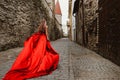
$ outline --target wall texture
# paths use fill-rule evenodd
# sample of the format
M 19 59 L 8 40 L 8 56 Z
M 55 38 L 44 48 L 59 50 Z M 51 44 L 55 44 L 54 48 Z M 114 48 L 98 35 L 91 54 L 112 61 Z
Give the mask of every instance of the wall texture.
M 76 5 L 74 5 L 74 13 L 76 10 L 76 42 L 80 44 L 81 45 L 85 46 L 91 49 L 96 50 L 97 37 L 98 37 L 97 33 L 98 21 L 97 22 L 98 16 L 97 12 L 98 8 L 98 0 L 76 0 Z M 78 3 L 79 1 L 79 5 Z
M 112 1 L 108 0 L 81 0 L 78 6 L 80 7 L 75 10 L 77 10 L 76 15 L 76 23 L 77 43 L 86 47 L 92 50 L 94 50 L 104 57 L 110 60 L 119 65 L 120 65 L 120 0 L 116 0 Z
M 84 25 L 85 29 L 85 36 L 86 40 L 85 38 L 86 41 L 86 43 L 85 41 L 86 45 L 89 49 L 96 50 L 97 50 L 96 45 L 98 42 L 97 43 L 98 33 L 98 29 L 97 31 L 98 25 L 98 16 L 97 12 L 98 8 L 98 0 L 84 0 L 84 6 L 85 10 L 84 8 L 85 13 L 84 11 L 85 15 L 84 19 L 85 17 L 85 20 L 84 24 L 86 25 Z
M 49 10 L 47 6 L 46 8 L 43 2 L 43 0 L 28 0 L 30 1 L 26 0 L 0 0 L 0 51 L 3 50 L 4 50 L 15 47 L 22 46 L 23 46 L 23 44 L 24 40 L 28 37 L 33 33 L 36 32 L 38 25 L 42 18 L 44 17 L 47 21 L 49 28 L 49 35 L 51 40 L 54 40 L 61 37 L 57 37 L 54 35 L 55 36 L 51 35 L 55 33 L 55 31 L 53 30 L 58 29 L 55 25 L 54 22 L 54 15 L 52 18 L 50 13 L 49 15 Z M 59 34 L 58 32 L 57 34 Z
M 120 0 L 108 1 L 110 0 L 100 0 L 99 3 L 99 54 L 111 60 L 117 64 L 120 65 Z

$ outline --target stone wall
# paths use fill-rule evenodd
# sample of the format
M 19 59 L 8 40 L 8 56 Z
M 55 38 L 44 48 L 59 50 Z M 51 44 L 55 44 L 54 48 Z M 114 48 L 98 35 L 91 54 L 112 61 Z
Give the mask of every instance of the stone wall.
M 63 31 L 61 27 L 62 26 L 61 22 L 60 24 L 58 20 L 57 22 L 57 19 L 54 20 L 56 21 L 55 24 L 54 28 L 55 36 L 56 36 L 55 40 L 56 40 L 58 36 L 59 39 L 59 37 L 63 37 Z
M 84 11 L 85 15 L 84 19 L 85 17 L 85 20 L 84 24 L 86 25 L 84 25 L 85 29 L 85 37 L 86 39 L 85 38 L 86 42 L 86 47 L 90 48 L 88 49 L 96 50 L 97 36 L 97 30 L 98 24 L 97 26 L 98 22 L 97 24 L 98 14 L 97 15 L 98 6 L 98 0 L 84 0 L 84 9 L 85 13 Z
M 112 1 L 108 0 L 99 0 L 99 4 L 98 5 L 98 0 L 81 0 L 78 6 L 79 6 L 79 10 L 76 13 L 76 22 L 77 38 L 77 43 L 86 47 L 92 50 L 94 50 L 98 52 L 99 54 L 108 59 L 109 59 L 115 63 L 119 65 L 120 65 L 120 0 L 116 0 Z M 84 1 L 83 3 L 81 2 Z M 83 33 L 84 30 L 84 34 Z M 83 28 L 84 26 L 84 29 Z M 84 41 L 86 42 L 83 42 Z
M 76 19 L 76 41 L 77 43 L 82 45 L 83 41 L 82 26 L 81 28 L 82 24 L 83 25 L 82 12 L 82 8 L 80 7 L 78 12 L 75 17 Z
M 97 33 L 98 21 L 97 22 L 98 16 L 97 12 L 98 8 L 98 0 L 80 0 L 79 3 L 78 7 L 79 6 L 77 13 L 76 11 L 76 42 L 93 50 L 96 50 L 97 37 Z
M 30 1 L 26 0 L 0 0 L 0 51 L 3 50 L 20 46 L 24 46 L 23 45 L 24 40 L 28 37 L 33 33 L 37 31 L 37 28 L 39 23 L 43 17 L 46 19 L 49 27 L 49 36 L 52 37 L 54 37 L 54 39 L 60 38 L 61 37 L 51 36 L 52 33 L 53 35 L 54 27 L 55 25 L 53 19 L 54 21 L 54 17 L 51 17 L 51 14 L 49 14 L 49 9 L 45 7 L 45 6 L 43 2 L 45 0 L 28 0 Z M 50 39 L 53 40 L 52 38 Z
M 110 0 L 100 0 L 99 3 L 99 54 L 111 60 L 117 64 L 120 65 L 120 0 L 108 1 Z

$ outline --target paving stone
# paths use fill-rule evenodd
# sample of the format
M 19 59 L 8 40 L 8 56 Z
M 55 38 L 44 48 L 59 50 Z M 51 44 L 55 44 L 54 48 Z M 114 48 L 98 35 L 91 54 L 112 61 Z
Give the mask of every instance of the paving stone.
M 72 61 L 72 66 L 75 78 L 75 80 L 120 80 L 120 67 L 106 59 L 105 59 L 99 55 L 94 52 L 80 46 L 72 42 L 68 45 L 73 45 L 69 47 L 71 57 L 70 57 Z
M 60 61 L 58 67 L 58 69 L 54 71 L 53 72 L 52 74 L 35 78 L 29 79 L 27 80 L 120 80 L 120 67 L 115 64 L 104 58 L 92 51 L 80 46 L 77 44 L 71 41 L 66 38 L 62 38 L 55 41 L 52 41 L 51 43 L 54 49 L 59 53 L 60 57 Z M 13 48 L 15 49 L 10 49 L 6 51 L 0 52 L 0 80 L 4 75 L 9 69 L 17 56 L 22 49 L 23 48 Z

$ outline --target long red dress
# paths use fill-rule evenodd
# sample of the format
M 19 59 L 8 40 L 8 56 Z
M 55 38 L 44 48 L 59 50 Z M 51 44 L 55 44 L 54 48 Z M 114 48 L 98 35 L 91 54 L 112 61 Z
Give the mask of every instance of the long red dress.
M 18 56 L 11 68 L 8 72 L 3 79 L 4 80 L 26 80 L 26 79 L 40 76 L 49 74 L 54 70 L 56 69 L 58 64 L 59 58 L 59 56 L 57 52 L 52 48 L 50 43 L 47 39 L 46 35 L 43 32 L 42 34 L 38 32 L 39 33 L 36 33 L 29 37 L 24 43 L 24 47 L 23 49 Z

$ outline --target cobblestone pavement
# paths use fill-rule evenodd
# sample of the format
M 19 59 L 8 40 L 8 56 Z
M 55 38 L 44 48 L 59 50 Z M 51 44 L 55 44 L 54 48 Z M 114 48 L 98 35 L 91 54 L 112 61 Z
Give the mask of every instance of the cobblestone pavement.
M 70 62 L 71 63 L 72 63 L 71 69 L 73 70 L 74 77 L 75 79 L 73 80 L 120 80 L 120 67 L 116 65 L 110 61 L 104 58 L 92 51 L 82 47 L 72 42 L 70 42 L 69 45 Z
M 58 52 L 60 56 L 60 60 L 59 64 L 58 69 L 53 72 L 52 74 L 36 78 L 30 79 L 27 80 L 120 80 L 120 67 L 116 65 L 108 60 L 98 55 L 94 52 L 82 47 L 71 41 L 65 38 L 63 38 L 52 42 L 51 43 L 55 50 Z M 15 49 L 10 49 L 6 51 L 0 52 L 0 79 L 2 78 L 4 74 L 8 71 L 12 64 L 15 59 L 20 51 L 23 49 L 21 48 L 13 48 Z

